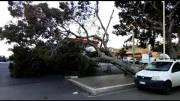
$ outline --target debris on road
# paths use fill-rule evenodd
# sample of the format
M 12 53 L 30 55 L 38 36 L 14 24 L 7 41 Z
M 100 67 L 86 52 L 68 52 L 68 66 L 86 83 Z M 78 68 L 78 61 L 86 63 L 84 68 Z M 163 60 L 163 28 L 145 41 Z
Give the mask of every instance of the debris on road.
M 74 92 L 71 94 L 75 95 L 79 94 L 79 92 Z

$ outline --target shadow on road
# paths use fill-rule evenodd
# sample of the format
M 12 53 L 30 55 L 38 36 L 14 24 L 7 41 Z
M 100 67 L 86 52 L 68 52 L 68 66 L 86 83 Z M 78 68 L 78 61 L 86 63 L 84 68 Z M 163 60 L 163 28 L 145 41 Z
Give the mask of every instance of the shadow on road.
M 163 92 L 159 90 L 153 89 L 144 89 L 146 88 L 139 90 L 145 93 L 148 93 L 161 95 L 165 95 L 168 96 L 165 94 L 163 94 Z M 179 93 L 180 91 L 180 86 L 176 87 L 173 87 L 170 94 L 172 94 Z
M 62 80 L 64 79 L 63 76 L 59 75 L 51 75 L 35 78 L 14 78 L 10 77 L 10 74 L 8 66 L 9 66 L 9 63 L 0 63 L 0 87 L 9 86 L 19 85 L 28 84 L 35 83 L 51 81 Z

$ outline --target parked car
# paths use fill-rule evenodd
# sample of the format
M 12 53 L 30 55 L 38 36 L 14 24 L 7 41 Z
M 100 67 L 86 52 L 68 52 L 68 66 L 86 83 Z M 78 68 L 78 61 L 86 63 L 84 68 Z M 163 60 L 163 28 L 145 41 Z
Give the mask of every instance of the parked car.
M 7 60 L 4 56 L 0 56 L 0 62 L 7 62 Z
M 162 93 L 169 94 L 170 92 L 172 87 L 180 86 L 180 60 L 157 60 L 159 61 L 155 61 L 145 67 L 146 68 L 140 71 L 135 74 L 135 78 L 134 80 L 136 85 L 138 89 L 147 88 L 154 89 L 158 89 L 162 91 L 164 92 Z

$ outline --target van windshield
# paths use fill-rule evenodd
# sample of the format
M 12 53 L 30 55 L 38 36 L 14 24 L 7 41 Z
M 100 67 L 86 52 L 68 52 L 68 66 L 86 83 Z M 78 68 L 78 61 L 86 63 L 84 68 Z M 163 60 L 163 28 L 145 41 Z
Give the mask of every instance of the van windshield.
M 168 71 L 171 66 L 173 62 L 152 62 L 152 63 L 146 66 L 145 69 L 145 70 L 156 71 Z

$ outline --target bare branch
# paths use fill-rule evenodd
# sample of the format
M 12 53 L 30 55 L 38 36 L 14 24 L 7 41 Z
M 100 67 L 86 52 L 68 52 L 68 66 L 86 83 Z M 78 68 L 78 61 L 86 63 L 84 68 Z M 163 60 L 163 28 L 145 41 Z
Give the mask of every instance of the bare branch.
M 145 9 L 147 2 L 144 2 L 143 11 L 143 16 L 145 12 Z
M 103 30 L 105 31 L 106 30 L 99 16 L 99 11 L 98 4 L 99 4 L 97 0 L 96 2 L 96 8 L 95 12 L 98 19 Z
M 114 8 L 113 10 L 109 20 L 108 24 L 105 30 L 105 32 L 103 36 L 103 41 L 105 37 L 105 34 L 107 36 L 106 43 L 107 43 L 109 39 L 109 35 L 107 33 L 108 28 L 112 19 L 113 14 L 114 12 Z M 101 48 L 102 46 L 102 42 L 100 46 Z
M 150 3 L 153 8 L 157 10 L 158 9 L 155 4 L 157 3 L 153 1 L 148 1 L 148 3 Z
M 176 9 L 180 3 L 180 1 L 177 1 L 173 9 L 169 15 L 168 14 L 169 19 L 171 19 L 173 14 L 174 14 Z
M 102 22 L 102 21 L 99 16 L 99 9 L 98 5 L 99 7 L 99 3 L 100 2 L 96 1 L 96 7 L 95 11 L 97 18 L 100 23 L 101 26 L 104 31 L 103 37 L 103 41 L 101 41 L 101 43 L 100 47 L 102 47 L 102 43 L 104 47 L 107 51 L 108 50 L 107 47 L 107 43 L 109 39 L 109 33 L 108 35 L 107 30 L 109 26 L 110 22 L 112 18 L 112 16 L 114 12 L 114 10 L 113 10 L 111 15 L 110 18 L 110 19 L 106 28 L 105 30 L 105 28 Z M 105 37 L 106 34 L 106 40 L 104 39 Z
M 161 31 L 163 30 L 162 27 L 145 27 L 148 29 L 153 29 Z
M 79 36 L 75 34 L 75 33 L 70 30 L 66 29 L 63 25 L 61 27 L 68 33 L 70 33 L 76 37 L 80 37 Z
M 176 9 L 180 3 L 180 1 L 177 1 L 177 2 L 174 7 L 174 9 Z
M 149 18 L 147 18 L 148 21 L 155 24 L 160 25 L 158 26 L 162 27 L 162 22 L 159 22 L 155 20 L 153 20 Z
M 87 38 L 89 35 L 89 34 L 87 30 L 84 26 L 84 25 L 78 22 L 77 20 L 73 19 L 85 32 Z

